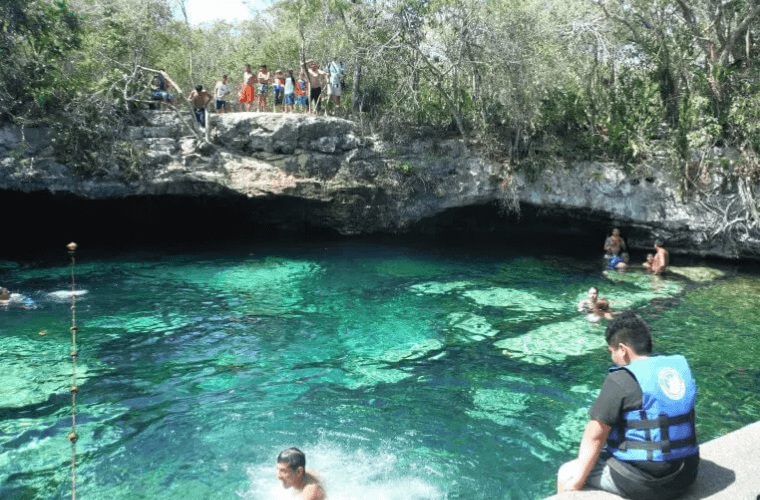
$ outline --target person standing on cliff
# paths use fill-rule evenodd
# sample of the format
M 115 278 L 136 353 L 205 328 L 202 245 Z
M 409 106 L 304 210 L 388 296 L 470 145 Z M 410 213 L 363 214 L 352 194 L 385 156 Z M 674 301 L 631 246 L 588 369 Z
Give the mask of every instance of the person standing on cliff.
M 312 60 L 306 62 L 302 65 L 304 72 L 309 84 L 310 90 L 310 111 L 313 113 L 318 113 L 321 107 L 321 89 L 323 81 L 327 75 L 327 73 L 321 70 L 317 64 Z
M 657 275 L 661 274 L 666 271 L 667 267 L 669 264 L 669 254 L 667 250 L 661 246 L 664 244 L 661 240 L 657 239 L 654 243 L 654 248 L 656 252 L 649 268 L 653 273 Z
M 272 74 L 268 70 L 266 65 L 262 64 L 257 75 L 258 90 L 257 111 L 263 112 L 267 112 L 267 97 L 270 91 L 272 84 Z
M 328 74 L 327 93 L 330 100 L 338 109 L 340 107 L 344 76 L 345 76 L 346 70 L 345 66 L 342 61 L 338 61 L 332 60 L 328 66 Z
M 251 66 L 246 63 L 243 78 L 243 84 L 240 93 L 239 103 L 242 103 L 242 110 L 250 112 L 255 96 L 254 86 L 255 82 L 255 76 L 252 72 Z
M 189 94 L 187 99 L 191 101 L 195 115 L 201 127 L 206 127 L 206 107 L 208 103 L 212 101 L 212 96 L 204 89 L 202 85 L 197 85 L 193 91 Z
M 611 368 L 594 403 L 589 410 L 590 419 L 582 437 L 578 458 L 563 465 L 558 472 L 557 485 L 558 493 L 580 490 L 587 486 L 635 500 L 663 500 L 680 496 L 695 481 L 700 460 L 695 427 L 695 407 L 697 388 L 686 359 L 681 355 L 652 356 L 652 339 L 650 327 L 638 314 L 629 309 L 620 313 L 607 327 L 605 337 L 615 367 Z
M 215 108 L 217 113 L 221 114 L 225 113 L 226 109 L 226 96 L 230 94 L 231 90 L 231 86 L 228 82 L 228 75 L 224 74 L 226 75 L 222 75 L 222 80 L 216 82 L 214 90 L 215 100 Z
M 293 71 L 289 70 L 284 80 L 284 111 L 289 112 L 294 110 L 295 103 L 295 99 L 296 81 L 293 75 Z

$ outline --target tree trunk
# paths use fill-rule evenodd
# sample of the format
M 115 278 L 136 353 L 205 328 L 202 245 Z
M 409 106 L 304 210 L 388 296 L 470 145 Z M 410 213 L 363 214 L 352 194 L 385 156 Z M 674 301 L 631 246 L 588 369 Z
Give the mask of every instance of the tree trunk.
M 360 91 L 362 72 L 362 67 L 363 59 L 361 55 L 361 50 L 357 49 L 354 54 L 354 62 L 353 60 L 354 69 L 352 85 L 351 104 L 352 113 L 357 114 L 361 112 L 361 89 Z

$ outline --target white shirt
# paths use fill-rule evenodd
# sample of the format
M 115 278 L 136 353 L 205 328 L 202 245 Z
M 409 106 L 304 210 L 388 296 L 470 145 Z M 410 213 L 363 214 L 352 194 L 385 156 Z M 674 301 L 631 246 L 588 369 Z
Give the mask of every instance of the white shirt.
M 224 100 L 225 96 L 230 93 L 231 89 L 231 85 L 229 83 L 225 84 L 220 81 L 216 83 L 215 91 L 215 95 L 217 100 Z

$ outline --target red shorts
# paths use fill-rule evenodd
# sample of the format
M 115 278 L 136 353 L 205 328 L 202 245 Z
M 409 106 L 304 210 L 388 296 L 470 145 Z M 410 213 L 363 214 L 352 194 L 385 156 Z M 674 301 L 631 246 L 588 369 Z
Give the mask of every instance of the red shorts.
M 241 90 L 239 102 L 253 102 L 255 97 L 254 92 L 253 86 L 247 85 Z

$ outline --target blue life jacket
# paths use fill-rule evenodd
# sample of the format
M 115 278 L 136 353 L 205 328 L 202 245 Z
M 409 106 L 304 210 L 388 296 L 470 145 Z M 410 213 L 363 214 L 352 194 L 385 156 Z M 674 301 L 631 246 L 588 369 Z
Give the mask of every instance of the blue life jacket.
M 607 441 L 607 450 L 621 461 L 649 461 L 660 462 L 678 460 L 698 453 L 698 448 L 695 429 L 695 415 L 694 411 L 697 389 L 687 362 L 683 355 L 658 356 L 639 359 L 621 368 L 611 368 L 610 371 L 625 369 L 635 377 L 643 393 L 642 407 L 623 413 L 620 424 L 612 429 Z

